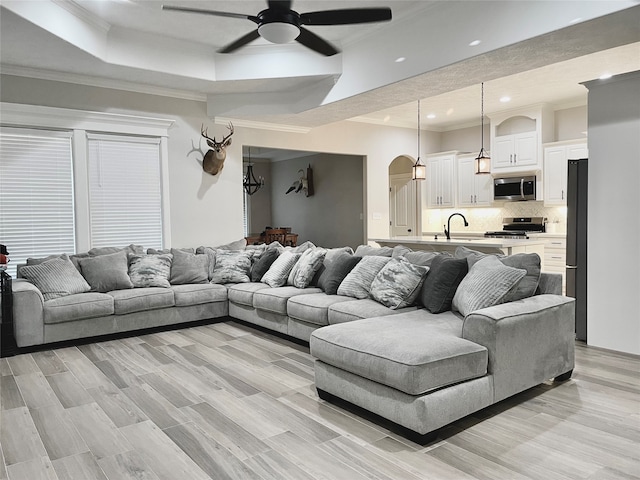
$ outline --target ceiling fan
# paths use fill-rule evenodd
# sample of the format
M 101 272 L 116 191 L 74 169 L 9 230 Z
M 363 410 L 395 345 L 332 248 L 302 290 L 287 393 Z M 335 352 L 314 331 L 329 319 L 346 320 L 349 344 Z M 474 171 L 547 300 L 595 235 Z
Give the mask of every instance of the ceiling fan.
M 294 40 L 311 49 L 326 56 L 330 56 L 340 52 L 337 48 L 304 27 L 304 25 L 314 26 L 319 25 L 343 25 L 379 22 L 391 20 L 392 14 L 391 9 L 387 7 L 377 8 L 363 8 L 328 10 L 301 14 L 291 9 L 292 0 L 267 0 L 268 8 L 259 12 L 256 16 L 250 15 L 176 6 L 162 5 L 163 10 L 177 11 L 251 20 L 258 25 L 257 29 L 245 35 L 217 51 L 221 53 L 230 53 L 261 37 L 273 43 L 288 43 Z

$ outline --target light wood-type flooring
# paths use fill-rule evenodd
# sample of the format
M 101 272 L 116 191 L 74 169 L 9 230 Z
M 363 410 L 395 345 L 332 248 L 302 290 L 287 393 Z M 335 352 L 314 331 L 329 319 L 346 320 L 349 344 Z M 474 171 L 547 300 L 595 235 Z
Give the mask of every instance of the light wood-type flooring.
M 1 444 L 0 479 L 19 480 L 124 480 L 275 479 L 279 480 L 444 479 L 579 479 L 616 480 L 640 478 L 640 359 L 577 345 L 577 365 L 572 379 L 563 384 L 546 383 L 441 430 L 436 441 L 425 446 L 412 443 L 376 422 L 318 399 L 313 384 L 313 361 L 306 347 L 231 321 L 198 327 L 16 356 L 0 360 L 1 386 Z

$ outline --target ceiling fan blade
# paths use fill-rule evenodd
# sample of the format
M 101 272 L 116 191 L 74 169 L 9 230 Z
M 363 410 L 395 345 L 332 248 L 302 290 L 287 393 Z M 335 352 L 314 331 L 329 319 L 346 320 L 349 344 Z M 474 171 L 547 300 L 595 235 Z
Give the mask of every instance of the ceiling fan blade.
M 268 0 L 267 2 L 269 8 L 278 9 L 290 10 L 291 9 L 292 1 L 290 0 Z
M 392 13 L 390 8 L 386 7 L 380 8 L 361 8 L 332 10 L 313 12 L 300 14 L 300 23 L 303 25 L 339 25 L 369 23 L 387 21 L 392 20 Z
M 242 19 L 247 19 L 252 21 L 257 24 L 259 20 L 256 16 L 250 15 L 225 12 L 185 7 L 165 5 L 161 5 L 163 10 L 174 11 L 178 11 L 188 13 L 205 14 L 209 15 L 226 17 Z
M 228 45 L 218 50 L 218 53 L 231 53 L 236 50 L 244 46 L 254 40 L 258 39 L 260 36 L 257 30 L 254 30 L 245 35 Z
M 340 52 L 340 51 L 328 42 L 307 29 L 300 27 L 300 35 L 296 39 L 296 41 L 309 48 L 317 52 L 326 56 L 331 56 Z

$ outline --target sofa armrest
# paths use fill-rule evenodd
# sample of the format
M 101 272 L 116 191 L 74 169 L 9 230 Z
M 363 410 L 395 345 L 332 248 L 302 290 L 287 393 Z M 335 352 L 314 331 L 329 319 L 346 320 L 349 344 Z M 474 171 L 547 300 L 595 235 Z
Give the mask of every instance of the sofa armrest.
M 559 295 L 544 294 L 479 310 L 468 314 L 464 321 L 462 337 L 487 347 L 489 354 L 488 372 L 494 376 L 494 398 L 496 402 L 574 369 L 575 325 L 575 299 Z
M 536 295 L 547 294 L 562 295 L 562 286 L 563 278 L 561 273 L 541 272 L 538 286 L 536 291 Z
M 44 299 L 41 293 L 36 286 L 25 280 L 17 279 L 12 282 L 13 300 L 13 313 L 14 331 L 16 342 L 19 347 L 40 344 L 44 343 Z

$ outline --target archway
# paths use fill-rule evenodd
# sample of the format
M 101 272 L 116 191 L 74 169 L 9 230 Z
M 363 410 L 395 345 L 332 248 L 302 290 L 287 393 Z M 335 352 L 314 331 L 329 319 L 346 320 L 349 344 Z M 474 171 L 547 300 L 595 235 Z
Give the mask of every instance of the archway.
M 389 189 L 389 210 L 390 228 L 389 233 L 390 237 L 407 236 L 421 236 L 421 221 L 420 192 L 419 183 L 412 179 L 412 167 L 415 161 L 412 157 L 405 155 L 400 155 L 394 159 L 388 167 Z

